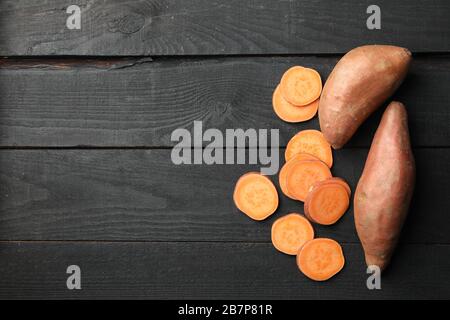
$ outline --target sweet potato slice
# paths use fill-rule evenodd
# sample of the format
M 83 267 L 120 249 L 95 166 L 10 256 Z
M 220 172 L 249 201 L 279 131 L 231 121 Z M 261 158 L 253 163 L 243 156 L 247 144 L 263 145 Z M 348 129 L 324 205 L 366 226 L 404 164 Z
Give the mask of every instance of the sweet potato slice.
M 415 181 L 415 163 L 413 154 L 411 149 L 407 119 L 407 113 L 405 107 L 400 102 L 391 102 L 384 113 L 371 145 L 362 175 L 356 188 L 354 200 L 354 212 L 356 229 L 364 249 L 367 266 L 376 265 L 382 270 L 387 267 L 398 241 L 402 227 L 406 218 L 413 192 Z
M 289 255 L 296 255 L 304 244 L 314 238 L 314 230 L 310 222 L 306 218 L 299 214 L 295 213 L 291 213 L 276 220 L 272 225 L 271 234 L 272 243 L 277 250 Z
M 294 66 L 286 71 L 282 77 L 280 84 L 281 93 L 288 102 L 295 106 L 304 106 L 309 104 L 316 100 L 320 97 L 322 89 L 322 82 L 319 73 L 313 69 L 301 67 L 302 66 Z
M 309 278 L 316 281 L 326 281 L 341 271 L 345 264 L 345 258 L 341 246 L 335 240 L 324 238 L 318 238 L 305 243 L 297 256 L 297 264 L 301 272 Z
M 287 174 L 289 171 L 291 166 L 295 163 L 299 161 L 307 160 L 316 161 L 320 161 L 320 160 L 313 156 L 305 153 L 299 153 L 294 156 L 294 157 L 284 164 L 279 173 L 279 185 L 282 192 L 288 197 L 292 199 L 295 199 L 295 197 L 289 193 L 288 189 L 287 188 Z
M 333 163 L 333 159 L 331 147 L 329 143 L 326 140 L 321 132 L 316 130 L 303 130 L 296 134 L 289 142 L 286 148 L 285 153 L 285 158 L 288 162 L 295 154 L 300 153 L 307 153 L 312 155 L 324 162 L 330 169 Z
M 234 202 L 237 208 L 254 220 L 264 220 L 276 211 L 279 201 L 277 190 L 271 180 L 267 177 L 255 172 L 251 172 L 240 177 L 235 187 L 233 197 Z
M 333 184 L 337 183 L 343 186 L 346 190 L 350 198 L 351 194 L 351 189 L 347 182 L 342 178 L 338 177 L 333 177 L 326 180 L 320 181 L 311 187 L 310 191 L 319 186 L 325 184 Z
M 330 170 L 323 162 L 319 161 L 299 161 L 292 165 L 289 170 L 286 174 L 287 177 L 286 182 L 287 189 L 289 193 L 296 199 L 304 202 L 306 198 L 310 189 L 316 182 L 320 181 L 325 180 L 332 177 Z
M 350 199 L 348 191 L 340 182 L 326 182 L 314 187 L 307 195 L 304 208 L 306 216 L 313 222 L 323 225 L 331 225 L 337 222 L 342 217 L 349 207 Z
M 295 123 L 307 121 L 313 118 L 316 114 L 318 109 L 319 103 L 318 99 L 311 103 L 305 106 L 301 107 L 295 106 L 288 102 L 282 95 L 278 85 L 274 92 L 272 101 L 273 103 L 273 108 L 278 117 L 282 120 L 289 123 Z

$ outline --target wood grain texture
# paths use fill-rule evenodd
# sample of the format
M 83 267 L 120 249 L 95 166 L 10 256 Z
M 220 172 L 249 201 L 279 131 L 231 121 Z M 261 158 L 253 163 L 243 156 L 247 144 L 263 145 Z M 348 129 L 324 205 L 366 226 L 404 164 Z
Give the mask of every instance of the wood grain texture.
M 197 241 L 270 242 L 270 226 L 275 219 L 290 212 L 303 212 L 303 204 L 281 196 L 279 209 L 267 222 L 254 222 L 236 209 L 232 201 L 233 186 L 241 174 L 259 169 L 257 165 L 173 165 L 170 158 L 170 150 L 1 150 L 0 155 L 0 240 L 100 240 L 123 241 L 131 240 L 154 241 Z M 450 149 L 415 149 L 414 153 L 417 161 L 417 186 L 413 202 L 401 240 L 406 243 L 450 243 L 448 228 L 450 224 L 449 200 L 444 191 L 450 189 L 450 173 L 447 166 L 450 161 Z M 368 149 L 345 149 L 334 153 L 333 175 L 346 179 L 354 191 L 365 161 Z M 353 220 L 353 208 L 339 222 L 331 227 L 315 227 L 318 236 L 332 237 L 341 242 L 358 243 Z M 278 187 L 278 177 L 272 177 Z
M 178 128 L 192 129 L 193 120 L 201 120 L 205 129 L 217 128 L 223 131 L 228 128 L 280 129 L 280 142 L 283 146 L 299 130 L 319 127 L 317 118 L 303 124 L 287 124 L 278 119 L 272 110 L 271 95 L 283 72 L 293 65 L 302 65 L 316 68 L 325 81 L 338 59 L 333 57 L 270 57 L 241 58 L 167 59 L 148 60 L 134 59 L 88 61 L 84 62 L 71 59 L 51 60 L 29 60 L 25 62 L 3 59 L 0 64 L 0 146 L 32 146 L 49 147 L 72 146 L 100 146 L 127 147 L 134 146 L 157 147 L 174 145 L 170 138 L 173 131 Z M 410 75 L 394 97 L 407 105 L 413 146 L 448 146 L 450 139 L 450 114 L 447 107 L 450 101 L 450 59 L 443 57 L 415 57 Z M 348 145 L 368 147 L 382 114 L 382 109 L 367 121 Z
M 81 0 L 82 31 L 70 31 L 65 27 L 69 0 L 1 0 L 0 5 L 0 57 L 0 80 L 0 299 L 84 298 L 229 299 L 314 299 L 324 298 L 403 299 L 450 299 L 450 223 L 448 192 L 450 188 L 450 112 L 450 54 L 449 1 L 378 0 L 382 13 L 382 30 L 370 31 L 366 29 L 366 8 L 372 1 L 272 0 L 239 1 L 235 0 Z M 354 228 L 353 208 L 333 227 L 315 227 L 317 236 L 334 238 L 343 244 L 347 267 L 328 283 L 313 283 L 297 270 L 294 259 L 277 252 L 269 242 L 272 221 L 289 212 L 303 212 L 303 204 L 281 197 L 279 210 L 266 222 L 253 222 L 234 207 L 231 197 L 236 179 L 245 172 L 259 169 L 259 165 L 173 165 L 170 158 L 171 134 L 177 127 L 191 129 L 194 120 L 202 120 L 205 128 L 279 129 L 282 147 L 300 129 L 319 128 L 317 118 L 305 124 L 286 124 L 276 118 L 271 106 L 271 95 L 283 72 L 294 64 L 316 68 L 325 80 L 342 53 L 356 46 L 373 43 L 404 45 L 416 53 L 410 74 L 394 98 L 406 103 L 417 166 L 417 187 L 399 247 L 387 272 L 382 277 L 382 291 L 368 291 L 363 254 Z M 335 151 L 333 174 L 346 179 L 354 191 L 374 132 L 382 115 L 381 109 L 364 124 L 345 150 Z M 82 268 L 82 291 L 66 290 L 66 268 L 73 263 Z
M 449 2 L 445 0 L 422 1 L 394 0 L 379 0 L 375 3 L 381 8 L 382 20 L 382 30 L 367 30 L 367 6 L 374 4 L 369 0 L 324 1 L 314 0 L 279 1 L 267 0 L 248 1 L 236 0 L 147 0 L 143 1 L 101 0 L 81 0 L 76 2 L 82 9 L 82 30 L 69 30 L 66 26 L 66 8 L 74 2 L 67 0 L 46 0 L 30 1 L 2 0 L 0 4 L 0 56 L 39 55 L 181 55 L 252 54 L 343 53 L 358 45 L 374 43 L 397 44 L 418 52 L 441 52 L 450 50 L 450 31 L 448 23 Z
M 381 279 L 382 290 L 368 290 L 366 286 L 367 276 L 361 246 L 348 244 L 343 246 L 347 263 L 341 273 L 325 283 L 312 282 L 298 271 L 294 257 L 284 255 L 276 251 L 271 244 L 189 243 L 0 243 L 0 299 L 26 298 L 31 299 L 93 298 L 138 299 L 312 299 L 400 299 L 449 299 L 450 295 L 448 284 L 450 280 L 450 245 L 401 245 L 390 267 Z M 81 290 L 66 290 L 66 268 L 73 263 L 81 267 Z

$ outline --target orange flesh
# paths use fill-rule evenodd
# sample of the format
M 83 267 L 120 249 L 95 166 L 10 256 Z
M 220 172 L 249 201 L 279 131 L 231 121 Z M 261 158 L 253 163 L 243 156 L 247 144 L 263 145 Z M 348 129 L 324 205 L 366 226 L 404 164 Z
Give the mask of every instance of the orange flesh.
M 324 162 L 329 168 L 331 168 L 333 161 L 331 146 L 329 144 L 325 139 L 323 135 L 320 131 L 314 130 L 303 130 L 296 134 L 289 142 L 286 148 L 285 155 L 286 161 L 289 161 L 295 154 L 300 153 L 307 153 L 312 155 Z
M 292 165 L 298 161 L 308 160 L 315 161 L 321 161 L 319 160 L 313 156 L 305 153 L 300 153 L 298 154 L 297 154 L 290 160 L 284 164 L 279 173 L 279 182 L 280 188 L 284 194 L 288 197 L 292 199 L 295 199 L 295 197 L 289 193 L 288 189 L 287 188 L 287 174 L 292 166 Z
M 272 101 L 273 103 L 273 108 L 278 117 L 282 120 L 286 122 L 292 123 L 296 123 L 305 121 L 309 120 L 315 116 L 317 112 L 319 104 L 319 99 L 303 107 L 298 107 L 293 105 L 283 98 L 280 89 L 278 85 L 274 92 Z
M 281 93 L 288 102 L 295 106 L 306 106 L 319 98 L 322 90 L 322 83 L 321 78 L 318 72 L 312 69 L 296 66 L 287 70 L 282 77 L 280 84 Z
M 276 249 L 288 255 L 296 255 L 304 244 L 314 238 L 314 231 L 312 226 L 308 220 L 299 214 L 292 213 L 280 218 L 273 223 L 271 232 L 272 242 Z
M 297 256 L 297 264 L 301 272 L 311 279 L 317 281 L 324 281 L 329 279 L 341 271 L 345 264 L 345 260 L 341 246 L 335 240 L 323 238 L 319 238 L 307 242 L 302 248 Z
M 233 196 L 234 202 L 238 209 L 254 220 L 263 220 L 275 212 L 278 206 L 278 194 L 276 189 L 270 179 L 258 173 L 247 173 L 240 178 L 236 184 Z
M 314 185 L 310 191 L 317 187 L 318 187 L 324 184 L 338 184 L 344 187 L 350 198 L 351 194 L 351 189 L 350 187 L 344 179 L 337 177 L 332 177 L 332 178 L 322 181 L 319 182 Z
M 329 169 L 323 162 L 319 161 L 301 161 L 294 164 L 287 174 L 287 183 L 286 183 L 288 192 L 296 199 L 304 202 L 306 198 L 310 189 L 316 182 L 325 180 L 332 177 L 331 173 Z
M 326 225 L 330 225 L 335 223 L 342 217 L 349 207 L 349 195 L 345 187 L 338 183 L 327 183 L 316 188 L 308 194 L 305 204 L 305 211 L 310 219 L 319 224 Z

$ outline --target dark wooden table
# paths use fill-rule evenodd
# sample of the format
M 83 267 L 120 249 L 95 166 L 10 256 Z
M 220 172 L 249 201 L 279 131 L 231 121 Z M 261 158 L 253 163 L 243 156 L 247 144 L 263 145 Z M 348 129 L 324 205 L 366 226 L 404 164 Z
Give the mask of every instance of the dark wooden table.
M 173 0 L 122 1 L 118 0 L 1 0 L 0 9 L 0 77 L 0 298 L 252 298 L 256 299 L 341 298 L 450 298 L 450 214 L 449 210 L 450 164 L 450 1 L 443 1 L 376 0 L 382 11 L 382 30 L 366 29 L 367 7 L 373 1 Z M 175 166 L 170 159 L 172 130 L 192 127 L 193 120 L 202 120 L 207 128 L 280 128 L 282 147 L 297 130 L 319 128 L 317 119 L 302 124 L 288 125 L 277 119 L 271 108 L 271 95 L 283 71 L 295 64 L 316 68 L 325 80 L 340 56 L 355 46 L 374 43 L 397 44 L 414 52 L 414 62 L 408 78 L 394 97 L 407 105 L 418 176 L 415 197 L 391 268 L 382 276 L 382 290 L 367 290 L 362 250 L 354 229 L 352 208 L 336 226 L 315 228 L 319 236 L 331 237 L 342 243 L 347 261 L 344 271 L 326 283 L 312 283 L 299 272 L 293 259 L 274 250 L 270 242 L 270 227 L 275 218 L 292 211 L 303 212 L 302 204 L 282 198 L 278 211 L 266 222 L 253 222 L 235 209 L 231 196 L 236 179 L 245 172 L 260 168 L 252 165 Z M 345 149 L 335 152 L 334 174 L 346 178 L 354 190 L 381 113 L 377 113 L 365 124 Z M 81 268 L 82 290 L 66 289 L 66 267 L 77 264 Z M 66 8 L 73 3 L 81 7 L 82 30 L 68 30 Z

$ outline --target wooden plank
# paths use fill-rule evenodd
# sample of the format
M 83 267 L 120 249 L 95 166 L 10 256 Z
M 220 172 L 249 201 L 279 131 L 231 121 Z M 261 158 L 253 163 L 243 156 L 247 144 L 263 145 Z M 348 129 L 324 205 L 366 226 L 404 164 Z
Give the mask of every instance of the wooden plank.
M 298 64 L 316 68 L 325 80 L 338 59 L 333 57 L 261 57 L 255 58 L 182 59 L 142 60 L 136 59 L 88 61 L 84 63 L 73 59 L 51 60 L 29 60 L 25 63 L 8 59 L 0 60 L 0 146 L 30 146 L 49 147 L 72 146 L 142 146 L 149 147 L 172 146 L 176 143 L 169 140 L 176 128 L 192 128 L 193 120 L 202 120 L 204 128 L 217 128 L 223 131 L 229 128 L 280 128 L 280 144 L 284 145 L 299 130 L 319 127 L 317 118 L 303 124 L 287 124 L 276 118 L 271 105 L 271 95 L 282 74 L 288 67 Z M 450 114 L 447 107 L 450 100 L 450 59 L 443 57 L 427 57 L 420 56 L 415 59 L 410 75 L 394 98 L 404 102 L 408 107 L 412 140 L 414 146 L 448 146 L 450 139 Z M 351 141 L 348 146 L 369 146 L 381 115 L 381 111 L 371 117 Z
M 343 244 L 347 264 L 340 274 L 325 283 L 317 283 L 309 280 L 298 271 L 294 257 L 284 255 L 276 251 L 270 244 L 192 243 L 0 243 L 0 299 L 59 299 L 63 298 L 78 299 L 102 298 L 141 299 L 324 299 L 450 299 L 450 245 L 402 245 L 396 253 L 391 267 L 381 278 L 381 290 L 368 290 L 366 286 L 367 276 L 360 245 Z M 66 289 L 67 267 L 74 264 L 81 268 L 81 290 L 70 290 Z
M 302 203 L 281 197 L 279 210 L 267 222 L 254 222 L 235 208 L 232 201 L 232 193 L 236 179 L 245 172 L 259 170 L 257 165 L 172 165 L 169 150 L 1 150 L 0 158 L 0 240 L 115 240 L 172 241 L 233 241 L 270 242 L 270 225 L 277 218 L 289 212 L 304 212 Z M 445 191 L 450 189 L 450 173 L 447 166 L 450 161 L 450 149 L 416 149 L 418 180 L 413 204 L 401 240 L 406 243 L 450 243 L 448 228 L 450 224 L 449 201 Z M 363 166 L 368 149 L 345 149 L 334 153 L 333 175 L 346 178 L 354 191 Z M 315 227 L 318 236 L 331 237 L 343 242 L 358 242 L 354 227 L 353 212 L 351 208 L 340 222 L 330 227 Z M 277 177 L 272 177 L 274 181 L 278 186 Z
M 101 0 L 80 0 L 76 2 L 81 8 L 82 25 L 80 30 L 70 30 L 66 27 L 67 7 L 75 2 L 67 0 L 45 0 L 31 1 L 3 0 L 0 4 L 0 18 L 2 32 L 0 36 L 0 55 L 176 55 L 273 54 L 324 53 L 343 53 L 356 46 L 371 43 L 387 43 L 405 46 L 417 52 L 431 51 L 435 52 L 450 51 L 450 32 L 447 14 L 450 10 L 450 3 L 445 0 L 422 1 L 394 0 L 379 0 L 375 3 L 381 8 L 381 30 L 367 30 L 366 21 L 369 16 L 365 11 L 373 2 L 366 0 L 349 0 L 336 2 L 299 0 L 295 1 L 282 1 L 262 0 L 252 1 L 230 0 L 213 1 L 207 0 L 169 0 L 135 1 L 110 0 L 106 2 Z

